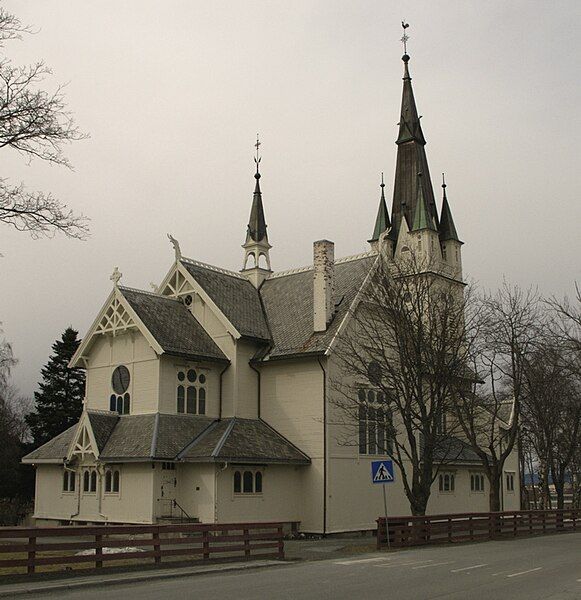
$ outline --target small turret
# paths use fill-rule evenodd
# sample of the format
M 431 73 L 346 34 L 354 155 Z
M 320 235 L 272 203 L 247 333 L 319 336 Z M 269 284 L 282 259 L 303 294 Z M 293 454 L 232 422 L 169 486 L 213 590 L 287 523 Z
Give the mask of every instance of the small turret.
M 268 242 L 267 228 L 261 194 L 259 165 L 261 161 L 259 154 L 259 148 L 261 144 L 257 136 L 255 161 L 256 165 L 256 172 L 254 176 L 256 181 L 249 221 L 247 228 L 246 241 L 242 246 L 245 251 L 242 273 L 258 288 L 265 279 L 272 273 L 269 254 L 269 250 L 273 247 Z
M 443 195 L 439 235 L 442 252 L 443 261 L 452 268 L 456 277 L 462 279 L 461 247 L 464 243 L 459 239 L 447 198 L 445 178 L 444 173 L 442 173 L 442 183 Z
M 384 188 L 385 188 L 383 172 L 381 174 L 381 185 L 380 183 L 381 192 L 380 201 L 372 237 L 369 241 L 372 250 L 378 251 L 380 239 L 381 235 L 388 230 L 391 226 L 389 215 L 386 203 Z

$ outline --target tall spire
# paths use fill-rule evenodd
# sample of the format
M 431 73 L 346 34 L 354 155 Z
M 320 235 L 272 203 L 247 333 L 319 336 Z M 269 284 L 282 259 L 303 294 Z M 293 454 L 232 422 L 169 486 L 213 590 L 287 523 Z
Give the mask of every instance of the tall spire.
M 443 242 L 450 240 L 452 240 L 460 242 L 447 198 L 446 189 L 447 185 L 445 182 L 445 176 L 442 172 L 442 183 L 443 195 L 440 226 L 440 240 Z
M 262 200 L 262 196 L 260 186 L 260 180 L 261 176 L 259 168 L 261 160 L 259 150 L 261 143 L 257 134 L 257 139 L 255 144 L 256 154 L 254 161 L 256 165 L 256 171 L 254 176 L 256 181 L 254 190 L 251 210 L 247 230 L 245 243 L 241 246 L 245 249 L 244 263 L 242 271 L 247 274 L 257 288 L 271 272 L 269 252 L 271 246 L 268 241 L 267 228 Z
M 385 188 L 383 171 L 381 174 L 381 182 L 380 186 L 381 190 L 381 195 L 376 219 L 372 237 L 369 241 L 370 243 L 378 241 L 381 234 L 385 232 L 391 225 L 387 208 L 384 189 Z
M 409 69 L 410 56 L 406 52 L 402 57 L 404 65 L 403 87 L 398 136 L 396 142 L 398 149 L 391 216 L 393 236 L 397 235 L 402 218 L 406 218 L 408 226 L 412 225 L 415 217 L 418 195 L 418 185 L 422 186 L 422 194 L 428 211 L 436 226 L 439 223 L 425 149 L 426 142 L 422 129 L 413 91 Z M 407 23 L 403 22 L 405 42 L 409 39 L 405 32 Z M 417 173 L 422 173 L 424 177 L 418 178 Z

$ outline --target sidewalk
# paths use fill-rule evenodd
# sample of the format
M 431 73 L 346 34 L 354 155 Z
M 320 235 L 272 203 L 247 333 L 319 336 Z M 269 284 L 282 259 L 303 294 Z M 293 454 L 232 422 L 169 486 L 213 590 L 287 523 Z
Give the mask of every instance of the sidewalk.
M 109 573 L 105 571 L 88 575 L 77 575 L 70 574 L 66 577 L 58 579 L 49 579 L 35 578 L 25 582 L 0 584 L 0 598 L 11 598 L 15 596 L 36 593 L 44 593 L 85 588 L 90 587 L 132 583 L 222 572 L 271 567 L 284 565 L 284 562 L 273 560 L 258 560 L 254 561 L 236 562 L 223 564 L 203 565 L 192 567 L 182 567 L 170 569 L 162 569 L 138 571 L 116 572 Z

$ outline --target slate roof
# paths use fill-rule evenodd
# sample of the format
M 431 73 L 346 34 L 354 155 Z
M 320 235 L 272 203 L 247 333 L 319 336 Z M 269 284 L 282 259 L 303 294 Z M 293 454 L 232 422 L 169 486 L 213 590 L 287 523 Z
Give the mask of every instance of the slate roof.
M 183 258 L 182 264 L 198 283 L 212 299 L 231 323 L 242 336 L 266 341 L 270 339 L 269 329 L 263 312 L 258 291 L 249 280 L 237 274 L 214 268 Z
M 76 424 L 71 427 L 23 457 L 23 462 L 33 462 L 36 460 L 53 460 L 62 462 L 68 453 L 68 449 L 76 431 L 77 426 Z
M 130 415 L 108 415 L 102 412 L 88 411 L 88 417 L 100 450 L 100 460 L 107 462 L 117 461 L 184 460 L 190 462 L 206 462 L 213 461 L 282 464 L 309 464 L 311 459 L 262 420 L 241 419 L 235 418 L 219 420 L 194 415 L 154 414 Z M 61 463 L 65 459 L 76 429 L 75 425 L 25 457 L 23 462 L 33 462 L 37 460 L 50 460 Z M 107 429 L 111 429 L 106 440 Z
M 259 419 L 249 419 L 231 418 L 217 421 L 180 453 L 179 458 L 190 461 L 213 461 L 258 463 L 310 464 L 310 458 L 263 421 Z
M 313 272 L 311 268 L 285 274 L 277 274 L 266 280 L 260 288 L 260 293 L 270 328 L 273 344 L 268 355 L 269 359 L 282 358 L 298 354 L 312 354 L 323 353 L 329 345 L 377 257 L 377 254 L 367 254 L 357 257 L 337 260 L 335 264 L 335 288 L 336 310 L 333 319 L 325 332 L 313 332 Z
M 97 445 L 99 452 L 103 450 L 120 417 L 118 414 L 110 412 L 98 412 L 88 411 L 87 414 Z
M 227 358 L 197 320 L 181 301 L 163 296 L 119 286 L 119 289 L 146 327 L 167 354 L 200 360 L 214 360 L 228 362 Z
M 477 455 L 469 444 L 458 438 L 453 436 L 448 436 L 445 441 L 436 448 L 434 452 L 434 458 L 437 462 L 441 461 L 447 464 L 480 463 L 481 461 L 480 457 Z

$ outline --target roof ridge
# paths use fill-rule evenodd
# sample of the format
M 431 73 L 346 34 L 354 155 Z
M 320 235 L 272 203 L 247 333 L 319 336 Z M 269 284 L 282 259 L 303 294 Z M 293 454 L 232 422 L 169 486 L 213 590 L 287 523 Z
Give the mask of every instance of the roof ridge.
M 155 413 L 154 428 L 152 434 L 150 449 L 150 453 L 152 460 L 155 456 L 157 451 L 157 439 L 159 431 L 160 412 Z
M 220 421 L 219 419 L 215 419 L 209 423 L 208 426 L 198 433 L 189 443 L 176 454 L 176 459 L 181 459 L 184 453 L 194 446 L 200 439 L 206 435 L 217 426 Z
M 118 288 L 121 291 L 125 290 L 135 292 L 146 295 L 155 297 L 157 298 L 166 299 L 179 302 L 178 298 L 174 298 L 158 293 L 154 292 L 131 287 L 127 286 L 123 286 L 119 285 Z
M 270 277 L 268 277 L 267 281 L 273 279 L 295 274 L 309 271 L 313 269 L 313 264 L 308 266 L 304 266 L 273 273 Z M 349 255 L 335 260 L 335 264 L 341 264 L 377 255 L 376 251 L 371 250 L 366 252 L 353 255 Z
M 231 432 L 234 426 L 236 421 L 236 417 L 231 419 L 231 420 L 219 441 L 216 445 L 214 449 L 211 453 L 211 457 L 217 457 L 225 443 Z
M 248 279 L 239 273 L 230 270 L 205 263 L 192 259 L 185 257 L 181 257 L 181 262 L 185 262 L 216 272 L 234 277 L 238 279 L 244 280 L 248 281 Z

